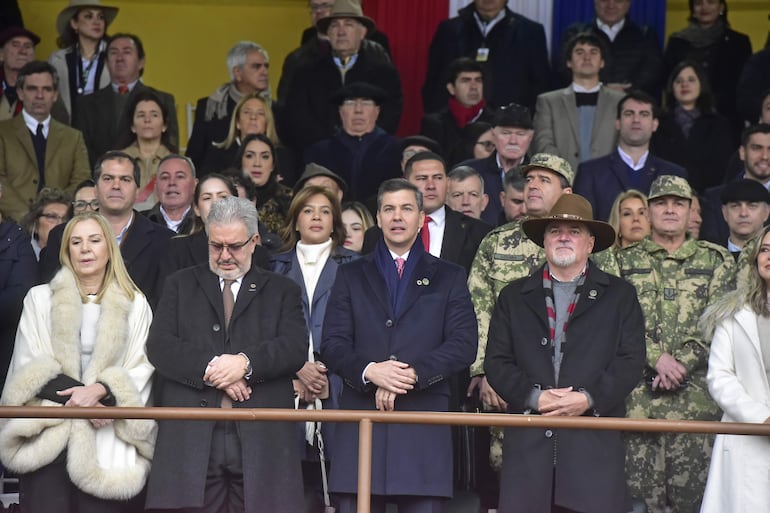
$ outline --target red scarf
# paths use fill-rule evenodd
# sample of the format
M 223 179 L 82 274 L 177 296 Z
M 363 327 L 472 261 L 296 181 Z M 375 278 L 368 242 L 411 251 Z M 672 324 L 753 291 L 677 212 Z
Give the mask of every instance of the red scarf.
M 459 127 L 463 128 L 478 116 L 481 111 L 485 106 L 485 101 L 482 97 L 482 100 L 474 106 L 468 107 L 463 106 L 455 97 L 450 96 L 448 103 L 449 110 Z

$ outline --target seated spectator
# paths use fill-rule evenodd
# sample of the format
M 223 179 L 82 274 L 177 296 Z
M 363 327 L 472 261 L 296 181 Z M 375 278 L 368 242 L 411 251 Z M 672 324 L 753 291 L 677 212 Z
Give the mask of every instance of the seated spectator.
M 279 183 L 276 176 L 278 173 L 275 147 L 268 137 L 262 134 L 246 135 L 236 157 L 236 164 L 240 166 L 242 174 L 250 179 L 255 188 L 256 194 L 256 206 L 260 219 L 271 232 L 278 233 L 284 223 L 293 194 L 291 189 Z
M 264 109 L 270 110 L 269 56 L 263 47 L 251 41 L 240 41 L 229 50 L 226 60 L 230 81 L 222 85 L 208 97 L 197 100 L 192 134 L 188 142 L 186 155 L 192 159 L 201 176 L 209 172 L 219 172 L 231 164 L 237 147 L 222 161 L 208 154 L 215 149 L 211 146 L 230 140 L 224 150 L 229 149 L 233 141 L 228 132 L 228 126 L 232 130 L 233 114 L 238 104 L 247 96 L 261 97 Z M 270 138 L 276 138 L 273 132 Z
M 79 214 L 89 210 L 94 211 L 98 211 L 99 205 L 96 194 L 96 185 L 94 181 L 89 178 L 76 186 L 73 200 L 70 205 L 68 213 L 68 218 L 71 218 Z
M 763 116 L 770 116 L 766 111 L 770 110 L 767 102 L 770 95 L 770 44 L 767 47 L 756 52 L 745 64 L 741 73 L 736 90 L 736 97 L 739 114 L 745 123 L 753 124 L 757 119 Z
M 147 298 L 151 306 L 156 305 L 161 292 L 156 286 L 158 281 L 159 261 L 164 253 L 169 238 L 174 235 L 173 231 L 150 221 L 132 208 L 140 185 L 140 170 L 138 164 L 127 154 L 114 150 L 102 156 L 94 170 L 99 214 L 106 219 L 117 242 L 129 275 L 138 288 Z M 41 250 L 38 277 L 40 284 L 51 280 L 60 266 L 59 253 L 62 245 L 64 226 L 56 226 L 49 234 L 47 246 Z
M 484 191 L 484 186 L 483 179 L 477 171 L 469 166 L 458 166 L 451 170 L 447 177 L 448 181 L 446 204 L 451 209 L 476 219 L 480 219 L 482 211 L 486 208 L 489 201 L 489 197 Z
M 308 5 L 311 15 L 312 26 L 305 29 L 302 34 L 300 45 L 304 46 L 310 43 L 314 43 L 320 45 L 325 42 L 328 52 L 328 36 L 318 31 L 317 25 L 318 21 L 331 15 L 334 4 L 334 0 L 309 0 Z M 366 38 L 381 45 L 386 52 L 390 54 L 389 42 L 387 36 L 375 27 L 367 33 Z
M 245 175 L 239 166 L 225 169 L 221 174 L 230 180 L 235 186 L 237 197 L 249 200 L 252 204 L 257 205 L 257 189 L 250 176 Z M 268 249 L 270 253 L 278 251 L 282 243 L 280 236 L 277 231 L 270 230 L 261 219 L 258 223 L 260 237 L 259 244 Z M 269 261 L 266 267 L 269 268 Z
M 166 109 L 168 139 L 171 145 L 178 147 L 179 135 L 175 101 L 172 95 L 152 88 L 144 84 L 141 80 L 145 64 L 145 54 L 143 45 L 139 37 L 133 34 L 119 33 L 112 36 L 107 47 L 107 65 L 111 80 L 110 85 L 80 99 L 77 103 L 73 117 L 73 126 L 82 131 L 92 165 L 107 151 L 119 149 L 116 146 L 123 127 L 129 126 L 133 113 L 128 107 L 135 96 L 140 92 L 150 90 L 154 92 Z
M 471 154 L 473 159 L 483 159 L 489 157 L 495 150 L 494 137 L 491 124 L 489 123 L 480 121 L 469 125 L 469 139 L 467 148 L 467 152 Z
M 650 145 L 651 152 L 657 156 L 680 165 L 686 169 L 689 182 L 695 191 L 701 193 L 708 188 L 723 183 L 729 159 L 735 148 L 729 121 L 714 109 L 714 102 L 707 76 L 695 61 L 684 60 L 673 69 L 666 86 L 666 100 L 667 110 L 660 117 L 658 128 L 653 135 Z
M 348 249 L 357 253 L 361 253 L 364 241 L 364 235 L 367 230 L 375 225 L 374 219 L 368 209 L 362 204 L 358 202 L 347 202 L 342 204 L 342 220 L 345 228 L 346 236 L 343 246 Z
M 720 196 L 722 207 L 722 214 L 730 232 L 727 240 L 717 242 L 728 249 L 737 262 L 739 255 L 748 242 L 753 239 L 767 221 L 770 214 L 770 194 L 764 186 L 755 180 L 744 179 L 731 182 L 722 189 Z
M 71 119 L 77 100 L 81 96 L 90 94 L 110 84 L 110 75 L 105 65 L 107 42 L 109 38 L 106 34 L 107 29 L 117 16 L 119 9 L 112 6 L 102 5 L 99 0 L 70 0 L 69 5 L 62 10 L 57 17 L 56 28 L 58 33 L 57 44 L 60 49 L 52 53 L 48 60 L 56 69 L 60 76 L 59 95 Z
M 376 196 L 379 185 L 386 179 L 400 176 L 399 153 L 400 141 L 378 125 L 381 107 L 385 93 L 379 88 L 363 82 L 356 82 L 348 85 L 339 90 L 334 97 L 342 123 L 342 129 L 332 137 L 318 142 L 307 149 L 304 155 L 305 164 L 313 162 L 332 170 L 342 178 L 349 186 L 346 199 L 366 202 Z
M 593 33 L 579 33 L 572 37 L 565 46 L 564 61 L 571 72 L 572 83 L 565 88 L 545 93 L 538 96 L 534 119 L 535 136 L 532 145 L 533 153 L 547 153 L 563 156 L 575 170 L 579 163 L 606 155 L 617 145 L 617 129 L 613 123 L 618 102 L 623 98 L 623 94 L 600 83 L 600 72 L 605 64 L 606 49 L 601 38 Z
M 613 228 L 617 236 L 612 248 L 623 248 L 640 241 L 650 234 L 650 225 L 648 215 L 648 205 L 646 196 L 638 190 L 630 189 L 618 195 L 612 206 L 608 222 Z
M 490 79 L 485 83 L 484 92 L 487 103 L 494 108 L 516 102 L 532 110 L 538 95 L 546 90 L 551 79 L 544 26 L 510 10 L 502 0 L 474 0 L 472 4 L 460 9 L 457 16 L 443 21 L 438 25 L 430 46 L 426 76 L 422 91 L 423 106 L 426 113 L 438 112 L 447 105 L 448 92 L 445 86 L 450 63 L 459 57 L 467 57 L 483 63 L 485 74 Z
M 341 177 L 332 171 L 320 165 L 311 162 L 305 166 L 305 170 L 296 183 L 293 190 L 295 194 L 305 187 L 312 186 L 319 186 L 329 191 L 337 198 L 338 204 L 341 204 L 343 197 L 347 190 L 347 185 Z
M 669 36 L 664 53 L 664 76 L 670 76 L 673 69 L 682 61 L 688 59 L 697 62 L 705 71 L 714 96 L 714 104 L 717 111 L 728 119 L 734 132 L 733 138 L 736 142 L 743 124 L 737 112 L 736 95 L 737 84 L 745 64 L 752 54 L 751 41 L 747 35 L 733 30 L 728 21 L 728 9 L 727 0 L 699 1 L 689 0 L 690 11 L 689 24 L 685 29 L 673 33 Z
M 427 136 L 421 135 L 413 135 L 405 137 L 401 141 L 401 145 L 400 149 L 401 153 L 401 168 L 402 172 L 405 170 L 406 164 L 415 154 L 428 151 L 441 155 L 442 153 L 442 147 L 437 141 Z
M 196 187 L 197 181 L 194 165 L 189 158 L 176 154 L 170 154 L 159 162 L 156 176 L 154 180 L 156 192 L 159 201 L 149 210 L 142 212 L 150 221 L 161 225 L 179 234 L 188 234 L 192 230 L 195 214 L 192 208 L 194 191 Z
M 8 367 L 10 361 L 24 297 L 29 289 L 34 285 L 36 276 L 36 259 L 30 242 L 30 238 L 24 230 L 14 222 L 4 219 L 0 216 L 0 303 L 3 313 L 0 317 L 0 391 L 4 385 Z M 2 195 L 2 185 L 0 181 L 0 198 Z
M 0 34 L 0 120 L 6 120 L 17 116 L 22 112 L 23 104 L 23 99 L 19 97 L 18 75 L 23 66 L 35 60 L 35 46 L 41 41 L 38 35 L 18 26 L 5 28 Z M 62 101 L 57 96 L 51 109 L 51 115 L 58 121 L 64 124 L 70 124 L 70 118 Z
M 747 127 L 743 132 L 741 145 L 738 151 L 742 166 L 741 172 L 734 177 L 732 181 L 744 179 L 755 180 L 767 188 L 770 184 L 770 124 L 761 123 Z M 702 212 L 703 220 L 701 238 L 723 246 L 729 235 L 729 230 L 722 214 L 721 192 L 726 185 L 720 185 L 706 190 L 703 195 Z
M 631 91 L 618 104 L 615 126 L 618 131 L 618 148 L 608 155 L 582 163 L 578 168 L 574 183 L 574 192 L 588 199 L 592 205 L 595 218 L 604 220 L 609 218 L 611 206 L 618 194 L 629 189 L 635 189 L 645 194 L 649 193 L 650 184 L 658 177 L 664 175 L 675 175 L 687 178 L 687 173 L 684 168 L 653 155 L 649 150 L 651 137 L 658 127 L 658 114 L 654 99 L 642 91 Z
M 490 122 L 492 118 L 492 111 L 486 107 L 486 102 L 484 98 L 484 84 L 482 70 L 482 64 L 470 58 L 463 57 L 451 62 L 446 88 L 449 93 L 448 105 L 438 112 L 425 115 L 422 120 L 421 133 L 439 143 L 441 150 L 440 154 L 444 155 L 449 167 L 473 157 L 467 152 L 469 139 L 473 137 L 469 127 L 476 122 Z
M 341 87 L 356 83 L 365 83 L 382 89 L 377 106 L 382 110 L 378 124 L 386 133 L 393 134 L 397 130 L 403 106 L 403 101 L 399 74 L 382 48 L 363 41 L 365 36 L 374 26 L 374 20 L 363 15 L 359 0 L 336 0 L 329 16 L 319 20 L 317 26 L 320 33 L 327 33 L 332 51 L 328 54 L 306 59 L 298 63 L 284 102 L 284 131 L 281 135 L 288 145 L 298 152 L 303 152 L 313 144 L 333 136 L 339 123 L 339 116 L 333 105 L 339 105 L 336 94 Z
M 89 177 L 90 173 L 85 145 L 81 133 L 53 119 L 51 110 L 57 97 L 58 74 L 50 64 L 40 61 L 32 61 L 19 70 L 17 78 L 17 94 L 24 105 L 21 115 L 0 123 L 0 179 L 4 184 L 4 194 L 0 201 L 0 210 L 4 217 L 19 220 L 27 213 L 39 191 L 45 186 L 58 188 L 72 192 L 77 184 Z
M 724 183 L 734 180 L 739 175 L 743 174 L 744 168 L 743 162 L 739 154 L 739 150 L 733 151 L 733 153 L 727 166 L 727 171 L 725 175 Z M 768 88 L 762 97 L 761 106 L 759 117 L 758 124 L 770 124 L 770 88 Z M 756 123 L 752 122 L 748 126 L 754 125 Z
M 626 92 L 636 89 L 642 90 L 654 97 L 658 97 L 663 77 L 662 53 L 658 36 L 653 27 L 636 25 L 628 16 L 632 0 L 594 0 L 596 18 L 590 23 L 579 22 L 568 27 L 562 37 L 562 41 L 567 42 L 577 33 L 590 32 L 596 35 L 603 41 L 607 51 L 604 56 L 605 64 L 600 73 L 600 78 L 603 84 L 620 92 Z M 560 71 L 560 78 L 565 85 L 569 82 L 571 73 L 560 63 L 554 62 L 554 68 Z M 554 51 L 554 59 L 559 58 L 563 53 Z
M 327 368 L 320 359 L 322 332 L 327 305 L 339 266 L 359 258 L 358 254 L 343 247 L 345 233 L 339 203 L 331 192 L 319 186 L 309 185 L 297 192 L 293 199 L 281 234 L 284 242 L 281 252 L 272 256 L 271 263 L 273 272 L 289 277 L 302 289 L 303 311 L 309 336 L 306 362 L 296 373 L 296 377 L 293 381 L 295 395 L 298 399 L 298 409 L 338 409 L 343 385 L 339 375 L 327 375 Z M 318 445 L 321 441 L 315 440 L 316 426 L 314 422 L 297 424 L 299 431 L 297 438 L 301 448 L 306 499 L 315 504 L 314 510 L 323 509 L 322 496 L 323 488 Z M 334 423 L 323 423 L 321 430 L 327 462 L 334 463 L 333 433 L 336 427 Z
M 40 406 L 70 408 L 104 406 L 145 407 L 150 399 L 153 370 L 144 350 L 153 314 L 145 297 L 129 276 L 107 220 L 95 213 L 86 213 L 71 220 L 64 229 L 61 268 L 51 282 L 31 289 L 25 299 L 7 382 L 0 402 L 5 406 Z M 19 475 L 21 507 L 26 511 L 60 511 L 64 503 L 69 511 L 103 511 L 130 513 L 143 510 L 145 486 L 153 457 L 156 423 L 148 419 L 60 419 L 9 419 L 3 423 L 0 457 L 4 466 Z
M 127 123 L 118 146 L 124 146 L 123 151 L 137 160 L 141 170 L 141 182 L 143 186 L 138 193 L 135 208 L 140 211 L 150 209 L 158 200 L 156 193 L 156 177 L 160 162 L 169 155 L 177 152 L 176 147 L 171 143 L 168 131 L 168 112 L 165 106 L 151 89 L 136 93 L 131 100 L 127 110 L 132 114 L 125 119 Z
M 213 204 L 225 197 L 238 196 L 234 183 L 229 177 L 216 173 L 212 173 L 200 178 L 195 188 L 193 199 L 194 219 L 192 230 L 188 236 L 173 237 L 169 240 L 167 249 L 160 262 L 159 282 L 158 286 L 161 290 L 166 278 L 178 270 L 202 264 L 208 263 L 208 239 L 205 229 L 205 221 Z M 258 243 L 253 254 L 252 264 L 263 269 L 270 269 L 270 264 L 268 250 Z
M 516 169 L 527 163 L 529 150 L 534 136 L 533 124 L 529 109 L 518 104 L 511 104 L 498 109 L 494 115 L 492 136 L 494 141 L 495 151 L 487 157 L 467 161 L 462 164 L 475 168 L 483 178 L 486 194 L 491 198 L 499 197 L 503 189 L 502 184 L 506 172 Z M 482 214 L 481 219 L 491 225 L 496 225 L 502 208 L 500 202 L 490 202 Z
M 68 210 L 70 205 L 69 196 L 60 189 L 45 187 L 39 193 L 29 212 L 23 217 L 20 223 L 30 236 L 32 246 L 37 259 L 42 248 L 46 247 L 51 229 L 69 220 Z
M 702 212 L 699 195 L 693 195 L 691 203 L 690 214 L 687 231 L 695 240 L 700 239 L 700 231 L 703 220 L 702 219 Z
M 701 320 L 705 340 L 710 341 L 707 382 L 710 395 L 722 411 L 721 422 L 768 423 L 770 391 L 766 377 L 770 369 L 766 358 L 769 311 L 767 301 L 770 285 L 768 273 L 770 240 L 770 228 L 765 228 L 757 236 L 758 243 L 751 252 L 747 286 L 725 296 L 705 312 Z M 715 439 L 701 509 L 701 513 L 719 513 L 729 511 L 767 511 L 770 507 L 770 498 L 766 495 L 764 478 L 770 470 L 770 443 L 766 436 L 755 436 L 718 434 Z
M 505 173 L 503 184 L 503 189 L 500 193 L 499 199 L 502 206 L 502 210 L 499 216 L 498 226 L 522 219 L 526 214 L 526 206 L 524 192 L 526 183 L 526 179 L 517 169 L 513 169 Z

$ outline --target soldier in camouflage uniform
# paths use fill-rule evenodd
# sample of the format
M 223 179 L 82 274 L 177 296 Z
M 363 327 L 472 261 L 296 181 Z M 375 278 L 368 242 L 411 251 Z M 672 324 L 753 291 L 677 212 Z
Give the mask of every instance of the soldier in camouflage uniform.
M 636 287 L 645 318 L 647 357 L 645 376 L 629 397 L 627 404 L 628 416 L 634 418 L 718 420 L 718 408 L 709 396 L 706 382 L 709 342 L 702 339 L 697 327 L 698 320 L 704 309 L 731 288 L 734 277 L 734 259 L 726 249 L 711 243 L 692 239 L 686 232 L 692 192 L 685 178 L 666 175 L 656 179 L 651 186 L 648 214 L 651 222 L 651 235 L 643 241 L 615 252 L 621 276 Z M 643 498 L 650 513 L 663 513 L 668 505 L 676 513 L 697 511 L 703 494 L 711 452 L 712 435 L 657 433 L 627 433 L 627 466 L 630 491 L 634 497 Z
M 487 383 L 483 368 L 489 324 L 499 292 L 507 285 L 517 279 L 528 276 L 545 262 L 544 250 L 529 239 L 522 230 L 520 221 L 515 221 L 492 230 L 482 241 L 473 262 L 468 282 L 479 325 L 479 343 L 477 357 L 470 370 L 472 379 L 468 392 L 469 396 L 475 387 L 480 387 L 480 397 L 488 411 L 506 411 L 506 404 Z M 574 178 L 574 173 L 569 163 L 560 157 L 547 154 L 535 154 L 528 165 L 522 166 L 521 173 L 526 179 L 524 194 L 528 217 L 544 217 L 563 193 L 571 193 L 571 185 Z M 491 434 L 490 463 L 494 469 L 500 470 L 502 460 L 502 429 L 492 427 Z

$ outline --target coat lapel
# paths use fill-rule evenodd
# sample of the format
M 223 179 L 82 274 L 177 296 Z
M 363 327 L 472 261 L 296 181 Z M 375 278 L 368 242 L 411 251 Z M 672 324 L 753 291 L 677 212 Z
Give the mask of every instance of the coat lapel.
M 267 273 L 260 270 L 252 267 L 243 277 L 238 295 L 236 299 L 232 314 L 231 323 L 233 323 L 248 307 L 251 302 L 258 296 L 258 292 L 264 287 L 268 279 Z M 220 306 L 222 303 L 220 293 Z
M 410 309 L 416 300 L 423 294 L 428 292 L 432 282 L 434 282 L 433 278 L 436 271 L 436 260 L 427 253 L 424 253 L 421 257 L 409 278 L 403 300 L 399 306 L 399 311 L 395 313 L 399 316 Z
M 201 266 L 196 268 L 195 276 L 199 283 L 200 287 L 209 303 L 217 314 L 217 318 L 220 324 L 224 324 L 224 312 L 221 287 L 220 289 L 218 276 L 211 272 L 208 267 Z
M 610 156 L 610 164 L 609 169 L 612 174 L 621 184 L 622 190 L 627 190 L 632 188 L 629 179 L 625 164 L 616 150 Z
M 374 295 L 384 311 L 392 317 L 393 313 L 390 300 L 388 296 L 387 286 L 377 267 L 373 252 L 364 258 L 365 262 L 362 268 L 363 275 L 368 286 L 368 291 Z
M 572 319 L 576 318 L 588 311 L 603 295 L 609 283 L 606 275 L 597 268 L 589 263 L 588 275 L 585 282 L 578 302 L 572 315 Z
M 444 232 L 442 243 L 441 258 L 453 262 L 457 262 L 459 258 L 459 253 L 462 246 L 463 230 L 461 216 L 456 213 L 447 207 L 445 207 L 446 214 Z
M 579 149 L 579 133 L 575 94 L 571 86 L 564 89 L 564 93 L 560 97 L 562 112 L 566 113 L 567 119 L 573 135 L 573 140 Z
M 536 316 L 542 326 L 547 327 L 545 297 L 542 285 L 542 274 L 543 268 L 541 267 L 532 273 L 522 288 L 522 299 L 524 303 Z
M 13 122 L 17 125 L 17 131 L 16 129 L 17 136 L 21 145 L 24 149 L 28 157 L 33 164 L 34 168 L 37 169 L 37 158 L 32 140 L 32 136 L 30 131 L 24 122 L 23 116 L 21 114 L 15 117 Z
M 62 143 L 63 133 L 63 127 L 53 119 L 51 120 L 48 137 L 46 142 L 45 163 L 46 180 L 48 183 L 50 174 L 59 166 L 57 166 L 58 150 Z
M 334 258 L 334 254 L 331 254 L 327 260 L 322 270 L 315 288 L 314 295 L 312 300 L 313 308 L 312 312 L 315 310 L 315 306 L 319 299 L 323 297 L 331 288 L 335 280 L 337 269 L 339 265 Z

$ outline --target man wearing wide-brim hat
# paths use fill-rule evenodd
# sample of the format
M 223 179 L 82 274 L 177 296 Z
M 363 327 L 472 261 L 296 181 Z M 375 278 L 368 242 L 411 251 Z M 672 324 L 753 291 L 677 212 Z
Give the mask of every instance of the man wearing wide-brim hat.
M 297 64 L 285 99 L 283 113 L 285 131 L 290 137 L 290 143 L 298 150 L 302 151 L 312 144 L 333 135 L 339 123 L 339 117 L 331 102 L 333 93 L 349 83 L 365 83 L 378 87 L 384 92 L 378 124 L 385 131 L 392 134 L 397 130 L 403 106 L 403 100 L 399 75 L 386 53 L 363 43 L 368 30 L 374 27 L 374 20 L 364 15 L 359 0 L 336 0 L 329 16 L 318 21 L 318 31 L 328 36 L 331 49 L 330 53 L 310 55 Z
M 634 288 L 619 278 L 603 272 L 589 261 L 589 254 L 609 248 L 615 240 L 615 232 L 609 224 L 594 220 L 590 203 L 580 195 L 566 194 L 561 196 L 546 217 L 525 220 L 522 226 L 531 241 L 544 249 L 546 263 L 529 276 L 516 281 L 501 291 L 491 320 L 484 368 L 489 383 L 507 404 L 507 413 L 553 416 L 625 417 L 625 399 L 641 378 L 645 360 L 644 319 Z M 630 510 L 630 499 L 624 475 L 624 447 L 622 433 L 615 431 L 562 430 L 549 428 L 506 431 L 500 484 L 501 491 L 498 510 L 503 513 L 542 511 L 624 513 Z M 521 465 L 521 454 L 527 454 L 527 465 Z
M 652 182 L 648 199 L 648 215 L 651 227 L 651 234 L 642 241 L 614 252 L 620 275 L 636 287 L 645 318 L 647 353 L 645 375 L 627 400 L 629 417 L 677 420 L 718 420 L 719 409 L 709 395 L 706 378 L 710 341 L 705 339 L 697 324 L 705 309 L 734 287 L 734 261 L 727 249 L 712 243 L 693 239 L 687 232 L 692 190 L 686 179 L 664 174 Z M 648 512 L 663 512 L 670 505 L 674 511 L 697 511 L 705 486 L 713 439 L 711 435 L 651 433 L 642 434 L 628 433 L 626 437 L 627 455 L 626 471 L 632 496 L 645 500 Z

